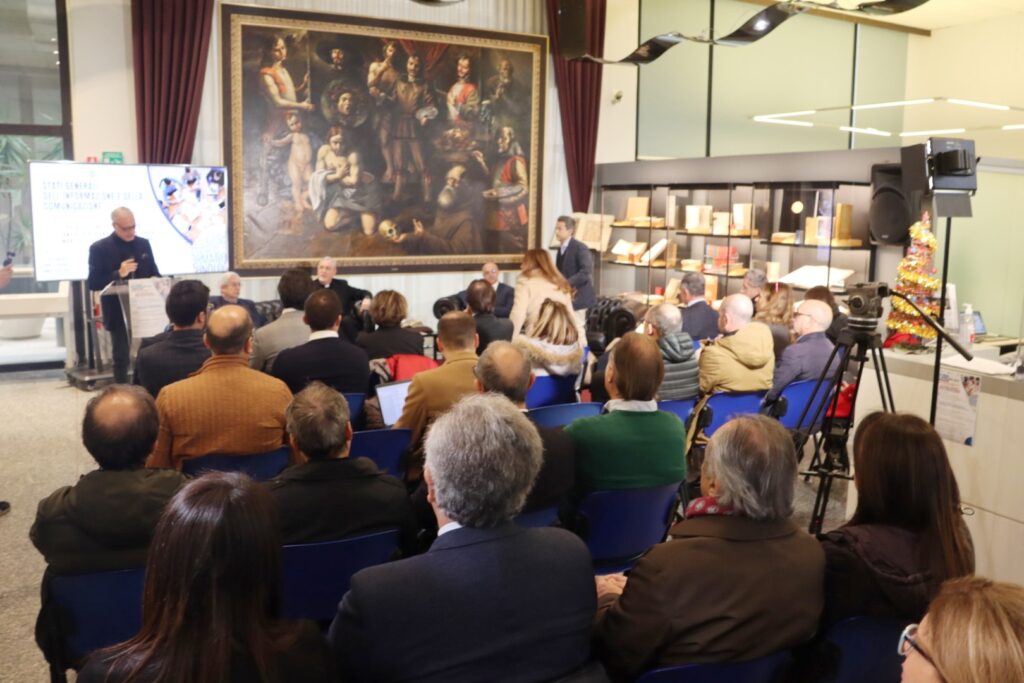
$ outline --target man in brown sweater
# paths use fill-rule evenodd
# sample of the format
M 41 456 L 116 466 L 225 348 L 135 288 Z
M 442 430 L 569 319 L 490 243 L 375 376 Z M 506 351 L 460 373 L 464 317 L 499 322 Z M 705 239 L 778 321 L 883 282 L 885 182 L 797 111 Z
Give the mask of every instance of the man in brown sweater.
M 238 305 L 227 305 L 210 314 L 204 339 L 213 356 L 188 378 L 164 387 L 156 401 L 161 423 L 158 438 L 146 466 L 180 468 L 183 459 L 213 454 L 248 455 L 270 451 L 285 444 L 285 410 L 292 397 L 287 385 L 280 380 L 248 367 L 248 361 L 252 348 L 252 322 L 246 310 Z

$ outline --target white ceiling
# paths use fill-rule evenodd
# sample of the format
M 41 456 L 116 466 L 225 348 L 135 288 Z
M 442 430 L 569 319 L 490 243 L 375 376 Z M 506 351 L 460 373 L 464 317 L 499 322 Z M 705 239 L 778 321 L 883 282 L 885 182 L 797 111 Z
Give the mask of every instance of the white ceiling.
M 916 9 L 886 18 L 872 16 L 871 18 L 890 23 L 926 30 L 934 30 L 993 19 L 1014 14 L 1024 14 L 1024 0 L 931 0 Z M 846 0 L 840 0 L 841 5 L 848 7 L 857 4 Z

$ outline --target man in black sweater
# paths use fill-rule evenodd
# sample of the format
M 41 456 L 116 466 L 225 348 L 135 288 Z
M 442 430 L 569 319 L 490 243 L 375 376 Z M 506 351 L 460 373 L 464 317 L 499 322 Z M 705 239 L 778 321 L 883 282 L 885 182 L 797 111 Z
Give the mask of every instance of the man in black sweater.
M 160 340 L 147 344 L 145 339 L 139 350 L 135 366 L 133 383 L 142 386 L 155 398 L 164 386 L 183 379 L 201 367 L 203 363 L 212 354 L 203 342 L 203 333 L 206 323 L 209 288 L 199 280 L 182 280 L 175 283 L 168 294 L 164 307 L 172 326 L 171 332 L 163 334 Z

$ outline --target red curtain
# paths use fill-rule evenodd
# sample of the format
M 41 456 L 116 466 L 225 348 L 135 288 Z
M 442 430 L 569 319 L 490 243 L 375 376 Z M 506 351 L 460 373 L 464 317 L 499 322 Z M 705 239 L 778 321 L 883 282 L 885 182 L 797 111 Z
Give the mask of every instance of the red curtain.
M 133 48 L 139 159 L 142 163 L 190 163 L 195 139 L 213 17 L 214 0 L 132 0 Z
M 594 173 L 594 165 L 600 105 L 602 66 L 597 63 L 567 60 L 561 56 L 558 17 L 559 0 L 547 0 L 549 34 L 559 100 L 566 162 L 573 212 L 588 212 Z M 602 57 L 605 31 L 605 0 L 586 0 L 586 24 L 585 31 L 589 54 Z

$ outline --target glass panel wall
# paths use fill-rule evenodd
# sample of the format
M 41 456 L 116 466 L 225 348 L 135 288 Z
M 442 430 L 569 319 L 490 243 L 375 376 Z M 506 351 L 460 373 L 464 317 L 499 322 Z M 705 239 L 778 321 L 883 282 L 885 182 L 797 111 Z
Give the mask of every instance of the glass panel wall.
M 63 120 L 61 98 L 60 65 L 57 26 L 57 4 L 51 0 L 6 0 L 0 3 L 0 123 L 19 124 L 60 125 Z
M 872 104 L 899 101 L 905 99 L 905 88 L 908 34 L 869 26 L 859 26 L 855 104 Z M 852 148 L 900 146 L 901 142 L 898 136 L 903 124 L 903 108 L 898 108 L 864 109 L 853 112 L 852 125 L 859 128 L 873 128 L 892 133 L 890 137 L 852 133 Z

